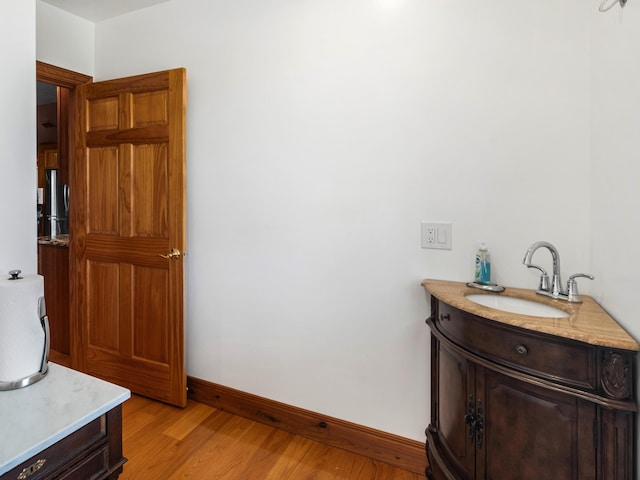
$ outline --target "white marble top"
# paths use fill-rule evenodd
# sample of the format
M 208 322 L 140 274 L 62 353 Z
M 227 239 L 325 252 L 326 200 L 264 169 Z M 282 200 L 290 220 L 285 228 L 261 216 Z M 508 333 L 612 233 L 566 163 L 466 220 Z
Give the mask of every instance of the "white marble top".
M 29 386 L 19 389 L 0 392 L 0 475 L 6 472 L 45 449 L 127 400 L 130 396 L 129 390 L 50 362 L 48 374 L 41 380 Z

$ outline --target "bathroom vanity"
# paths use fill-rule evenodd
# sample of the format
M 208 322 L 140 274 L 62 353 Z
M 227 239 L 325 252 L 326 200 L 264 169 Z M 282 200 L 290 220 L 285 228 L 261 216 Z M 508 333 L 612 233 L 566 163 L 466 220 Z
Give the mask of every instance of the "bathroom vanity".
M 125 462 L 122 453 L 122 428 L 121 405 L 130 395 L 129 390 L 49 362 L 49 372 L 43 379 L 24 388 L 0 392 L 0 422 L 2 434 L 0 441 L 0 480 L 89 480 L 117 479 Z
M 638 343 L 591 298 L 584 296 L 582 303 L 568 303 L 537 295 L 531 290 L 508 288 L 500 295 L 544 304 L 562 311 L 567 317 L 542 317 L 509 312 L 472 302 L 466 296 L 484 293 L 457 282 L 425 280 L 422 285 L 431 295 L 431 315 L 427 320 L 431 333 L 431 420 L 426 432 L 429 463 L 426 476 L 431 479 L 472 479 L 513 480 L 566 479 L 635 480 L 636 450 L 635 427 L 637 406 L 634 386 Z

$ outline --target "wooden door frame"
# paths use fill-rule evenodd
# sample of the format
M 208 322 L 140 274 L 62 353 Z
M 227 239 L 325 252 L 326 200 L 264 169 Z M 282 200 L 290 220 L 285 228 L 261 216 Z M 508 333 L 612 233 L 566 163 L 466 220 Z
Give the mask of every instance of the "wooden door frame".
M 75 86 L 93 82 L 93 77 L 52 65 L 36 60 L 36 80 L 67 88 L 69 93 L 64 95 L 64 107 L 58 106 L 58 136 L 66 134 L 68 141 L 66 151 L 66 157 L 69 187 L 71 192 L 76 191 L 76 182 L 74 173 L 75 139 L 75 127 L 76 109 L 74 104 L 75 100 Z M 75 282 L 71 280 L 76 277 L 77 267 L 75 258 L 75 248 L 72 241 L 74 221 L 71 208 L 69 219 L 69 231 L 70 235 L 69 250 L 69 266 L 70 322 L 70 362 L 73 367 L 75 361 L 72 354 L 74 350 L 73 342 L 78 340 L 73 338 L 77 328 L 78 317 L 76 307 L 78 300 Z M 73 205 L 73 193 L 70 194 L 71 206 Z

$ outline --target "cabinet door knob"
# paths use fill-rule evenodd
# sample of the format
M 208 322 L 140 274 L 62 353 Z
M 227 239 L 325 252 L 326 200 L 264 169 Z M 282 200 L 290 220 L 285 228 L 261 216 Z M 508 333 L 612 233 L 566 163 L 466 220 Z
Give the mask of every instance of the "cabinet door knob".
M 515 346 L 515 350 L 518 354 L 522 355 L 526 355 L 528 352 L 528 351 L 527 347 L 521 344 L 519 344 Z
M 440 319 L 441 321 L 450 320 L 450 314 L 446 313 L 448 314 L 442 314 L 440 315 Z

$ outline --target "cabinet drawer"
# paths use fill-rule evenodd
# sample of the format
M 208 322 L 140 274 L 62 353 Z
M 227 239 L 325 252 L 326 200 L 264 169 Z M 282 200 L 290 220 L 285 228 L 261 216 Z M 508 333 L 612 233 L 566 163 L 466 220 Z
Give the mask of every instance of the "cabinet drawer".
M 579 343 L 566 340 L 560 340 L 556 337 L 523 330 L 516 327 L 505 325 L 470 314 L 440 302 L 436 324 L 446 336 L 464 348 L 490 360 L 542 378 L 546 378 L 585 390 L 596 390 L 595 350 Z
M 56 477 L 56 480 L 97 480 L 103 478 L 109 468 L 109 452 L 108 445 L 104 445 L 102 448 L 83 459 L 61 475 L 60 477 Z
M 72 464 L 80 456 L 102 442 L 106 442 L 107 435 L 105 415 L 103 415 L 33 457 L 1 476 L 0 480 L 40 480 L 52 478 L 59 478 L 58 473 L 64 470 L 63 466 Z M 94 477 L 88 476 L 83 477 L 77 476 L 64 476 L 60 478 L 81 479 L 86 480 Z

